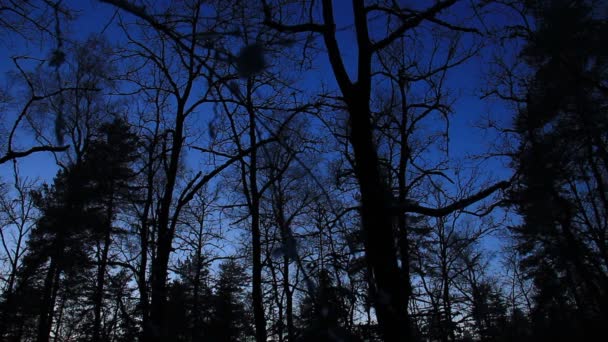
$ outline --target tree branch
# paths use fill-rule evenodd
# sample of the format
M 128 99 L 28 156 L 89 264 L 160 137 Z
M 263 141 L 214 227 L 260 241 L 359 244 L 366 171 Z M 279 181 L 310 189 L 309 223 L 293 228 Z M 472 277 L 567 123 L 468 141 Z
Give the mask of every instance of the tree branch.
M 464 209 L 468 206 L 477 202 L 489 196 L 498 190 L 505 189 L 509 187 L 511 183 L 510 181 L 501 181 L 475 194 L 455 202 L 447 206 L 439 208 L 430 208 L 419 205 L 413 202 L 401 203 L 390 209 L 394 214 L 399 215 L 406 213 L 417 213 L 423 215 L 435 217 L 440 217 L 445 216 L 455 211 Z
M 260 141 L 257 145 L 241 151 L 236 155 L 227 160 L 227 161 L 206 175 L 201 178 L 202 173 L 200 172 L 190 181 L 178 201 L 172 220 L 172 225 L 171 232 L 173 232 L 178 216 L 183 208 L 195 195 L 198 191 L 214 177 L 235 162 L 241 159 L 256 149 L 268 143 L 277 141 L 277 138 L 271 138 Z
M 267 2 L 268 1 L 263 0 L 262 2 L 264 14 L 264 19 L 263 24 L 280 32 L 300 33 L 309 32 L 324 33 L 329 27 L 326 25 L 311 23 L 300 24 L 294 25 L 286 25 L 272 20 L 272 15 L 270 7 Z
M 409 29 L 411 29 L 419 25 L 424 21 L 434 19 L 435 16 L 443 10 L 453 5 L 457 0 L 449 0 L 447 1 L 439 2 L 422 12 L 415 14 L 408 20 L 404 20 L 402 24 L 396 30 L 391 33 L 385 38 L 373 44 L 373 50 L 376 51 L 380 50 L 384 48 L 400 37 Z
M 17 152 L 18 151 L 11 151 L 7 152 L 4 156 L 0 158 L 0 165 L 8 161 L 27 156 L 34 153 L 41 152 L 61 152 L 66 151 L 69 147 L 69 145 L 63 146 L 51 146 L 45 145 L 43 146 L 38 146 L 30 148 L 29 150 Z
M 334 72 L 336 80 L 344 96 L 348 97 L 352 95 L 352 83 L 349 77 L 341 55 L 335 34 L 336 27 L 334 19 L 332 0 L 323 0 L 323 16 L 324 24 L 330 28 L 323 32 L 323 36 L 331 66 Z

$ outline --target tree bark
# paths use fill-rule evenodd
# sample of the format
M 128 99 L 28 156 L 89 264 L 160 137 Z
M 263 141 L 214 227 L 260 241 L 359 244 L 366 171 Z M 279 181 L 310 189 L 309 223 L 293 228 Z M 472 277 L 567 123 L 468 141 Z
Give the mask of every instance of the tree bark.
M 137 281 L 140 297 L 139 302 L 142 318 L 142 326 L 143 326 L 141 338 L 143 341 L 148 334 L 149 320 L 149 293 L 146 279 L 147 275 L 149 244 L 149 236 L 150 228 L 149 219 L 150 213 L 153 203 L 155 174 L 154 167 L 155 150 L 158 143 L 160 119 L 157 112 L 155 129 L 153 139 L 147 149 L 146 184 L 146 199 L 141 217 L 140 216 L 141 225 L 139 233 L 140 241 L 140 257 L 137 277 Z
M 50 264 L 44 282 L 44 289 L 41 308 L 40 306 L 40 311 L 38 323 L 37 342 L 48 342 L 49 340 L 53 317 L 54 309 L 54 293 L 56 293 L 56 288 L 58 284 L 59 276 L 60 272 L 57 267 L 55 258 L 51 258 Z
M 166 182 L 158 216 L 157 237 L 157 245 L 155 258 L 152 260 L 151 283 L 151 299 L 149 324 L 143 329 L 147 329 L 146 336 L 148 340 L 159 341 L 163 341 L 167 339 L 168 329 L 164 313 L 164 309 L 166 300 L 166 281 L 168 274 L 168 266 L 170 254 L 172 250 L 173 233 L 170 226 L 170 214 L 173 201 L 173 193 L 175 188 L 181 151 L 183 143 L 184 113 L 184 99 L 189 98 L 185 94 L 180 100 L 177 106 L 175 129 L 173 133 L 169 165 L 166 176 Z
M 374 303 L 378 320 L 385 341 L 403 341 L 407 339 L 408 322 L 406 310 L 407 302 L 396 259 L 395 239 L 393 231 L 393 224 L 389 207 L 389 201 L 391 196 L 382 179 L 378 167 L 378 156 L 374 146 L 371 125 L 369 115 L 369 95 L 362 94 L 346 100 L 351 116 L 351 142 L 355 156 L 355 171 L 361 194 L 361 215 L 367 261 L 370 265 L 372 276 L 376 285 Z
M 399 129 L 400 139 L 400 147 L 398 171 L 398 197 L 399 203 L 403 203 L 408 199 L 407 178 L 407 171 L 410 154 L 408 127 L 408 108 L 406 99 L 405 84 L 399 83 L 402 117 Z M 410 270 L 409 229 L 407 225 L 407 215 L 404 213 L 398 216 L 397 222 L 399 251 L 401 264 L 402 281 L 404 288 L 404 297 L 403 301 L 408 305 L 412 290 L 410 276 Z M 405 335 L 411 338 L 412 330 L 409 314 L 406 308 L 405 315 L 406 324 L 403 328 L 407 330 Z
M 99 262 L 97 273 L 97 283 L 94 298 L 94 320 L 92 341 L 96 342 L 100 341 L 101 329 L 101 315 L 103 304 L 103 295 L 105 283 L 105 276 L 111 239 L 112 222 L 114 210 L 114 195 L 112 191 L 110 194 L 106 217 L 107 223 L 104 233 L 104 243 Z M 113 186 L 113 182 L 110 183 L 110 190 Z
M 260 227 L 260 196 L 257 183 L 257 149 L 252 147 L 257 146 L 257 141 L 255 115 L 251 97 L 252 87 L 252 80 L 248 78 L 247 85 L 247 94 L 246 105 L 249 116 L 249 136 L 251 149 L 249 168 L 249 185 L 250 207 L 251 223 L 252 245 L 252 296 L 256 342 L 266 342 L 267 335 L 266 328 L 266 322 L 264 314 L 262 286 L 261 236 Z

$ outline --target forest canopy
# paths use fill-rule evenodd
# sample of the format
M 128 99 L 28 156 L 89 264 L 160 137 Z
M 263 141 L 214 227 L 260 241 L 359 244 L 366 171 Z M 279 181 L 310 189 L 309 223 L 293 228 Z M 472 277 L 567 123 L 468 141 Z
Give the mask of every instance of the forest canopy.
M 409 1 L 369 0 L 192 0 L 170 1 L 126 0 L 0 0 L 0 67 L 3 73 L 0 95 L 0 341 L 190 341 L 442 341 L 495 341 L 593 340 L 608 333 L 608 8 L 603 1 L 457 0 Z

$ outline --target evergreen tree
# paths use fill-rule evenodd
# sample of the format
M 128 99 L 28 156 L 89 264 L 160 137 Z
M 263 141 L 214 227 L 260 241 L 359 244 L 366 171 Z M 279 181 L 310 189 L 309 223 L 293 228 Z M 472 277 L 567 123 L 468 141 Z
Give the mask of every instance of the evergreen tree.
M 526 256 L 522 265 L 534 281 L 537 291 L 533 319 L 538 333 L 555 332 L 562 336 L 568 332 L 572 337 L 596 329 L 603 330 L 601 322 L 608 318 L 608 251 L 605 239 L 608 205 L 606 197 L 608 186 L 608 116 L 606 112 L 606 69 L 608 65 L 608 39 L 604 33 L 608 27 L 608 23 L 602 16 L 602 7 L 597 2 L 560 0 L 548 2 L 525 2 L 537 21 L 537 29 L 529 33 L 528 42 L 521 55 L 535 73 L 527 85 L 526 106 L 516 117 L 516 128 L 522 140 L 514 162 L 520 179 L 511 194 L 511 199 L 523 217 L 523 224 L 513 228 L 520 252 Z
M 109 255 L 114 235 L 125 232 L 114 225 L 116 216 L 124 209 L 127 204 L 137 199 L 138 192 L 132 184 L 135 179 L 135 173 L 132 169 L 132 165 L 136 160 L 139 141 L 137 136 L 131 132 L 128 124 L 120 119 L 101 125 L 86 152 L 84 164 L 86 175 L 91 183 L 92 189 L 96 196 L 97 204 L 103 212 L 102 222 L 92 234 L 97 247 L 96 256 L 97 273 L 92 297 L 93 311 L 93 320 L 91 329 L 92 341 L 96 342 L 105 339 L 102 324 L 102 313 L 104 305 L 104 295 L 106 284 L 106 275 L 109 261 Z
M 483 282 L 477 286 L 474 287 L 472 293 L 473 302 L 472 311 L 472 316 L 475 322 L 476 329 L 481 341 L 499 341 L 505 333 L 507 320 L 506 307 L 498 291 L 488 282 Z
M 219 277 L 213 297 L 212 308 L 212 316 L 209 329 L 209 340 L 231 342 L 242 341 L 253 335 L 252 317 L 245 304 L 246 295 L 244 289 L 247 284 L 247 280 L 243 267 L 233 260 L 230 260 L 220 265 Z
M 94 205 L 95 194 L 87 182 L 81 165 L 74 165 L 58 174 L 52 187 L 46 186 L 35 195 L 36 204 L 42 214 L 28 241 L 28 252 L 19 271 L 17 288 L 14 297 L 5 299 L 7 306 L 34 314 L 37 326 L 36 341 L 47 341 L 54 318 L 55 305 L 60 288 L 69 284 L 82 284 L 91 266 L 91 260 L 88 252 L 93 244 L 93 232 L 97 231 L 103 215 L 99 207 Z M 22 313 L 16 312 L 16 318 Z M 14 322 L 20 324 L 21 319 Z
M 300 320 L 302 327 L 300 341 L 334 341 L 339 340 L 356 341 L 355 337 L 346 330 L 345 327 L 348 315 L 346 303 L 345 304 L 347 290 L 335 285 L 330 274 L 327 270 L 323 269 L 317 273 L 317 284 L 314 289 L 314 292 L 303 299 L 301 303 L 300 316 Z
M 204 341 L 210 334 L 210 323 L 213 312 L 214 299 L 210 282 L 210 273 L 207 264 L 205 260 L 199 263 L 194 260 L 197 258 L 189 258 L 182 262 L 178 265 L 177 272 L 179 278 L 170 283 L 168 295 L 168 306 L 171 334 L 179 341 Z M 200 269 L 196 270 L 199 265 Z
M 93 320 L 90 325 L 92 340 L 101 340 L 101 317 L 109 251 L 114 230 L 113 223 L 121 201 L 131 193 L 128 182 L 133 176 L 128 164 L 133 161 L 136 142 L 134 135 L 130 134 L 128 126 L 121 119 L 101 126 L 97 138 L 93 140 L 80 163 L 73 164 L 58 173 L 52 186 L 46 185 L 34 195 L 35 204 L 42 214 L 28 241 L 28 251 L 19 272 L 17 288 L 13 297 L 3 299 L 7 309 L 4 313 L 10 312 L 7 327 L 13 320 L 19 332 L 21 323 L 28 321 L 18 317 L 26 314 L 35 316 L 38 342 L 48 340 L 55 314 L 55 308 L 59 295 L 70 294 L 74 299 L 92 292 Z M 93 268 L 97 268 L 96 277 L 92 276 Z M 86 284 L 92 284 L 92 291 L 86 288 Z M 91 254 L 92 249 L 96 251 L 95 256 Z

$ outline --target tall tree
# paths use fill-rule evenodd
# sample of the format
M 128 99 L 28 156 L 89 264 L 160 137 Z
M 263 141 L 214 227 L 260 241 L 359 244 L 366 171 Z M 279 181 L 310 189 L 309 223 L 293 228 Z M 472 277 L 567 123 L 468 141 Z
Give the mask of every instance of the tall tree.
M 86 155 L 86 160 L 85 164 L 89 171 L 91 179 L 94 184 L 93 190 L 99 197 L 99 206 L 103 208 L 104 214 L 101 230 L 96 233 L 96 247 L 97 276 L 93 298 L 94 316 L 92 331 L 92 341 L 102 341 L 102 313 L 107 270 L 109 262 L 109 255 L 113 237 L 120 229 L 115 226 L 115 220 L 120 212 L 124 210 L 125 204 L 137 199 L 137 193 L 133 191 L 132 182 L 135 176 L 131 165 L 136 159 L 139 144 L 138 139 L 131 131 L 127 123 L 119 118 L 112 122 L 102 125 L 91 143 Z
M 154 77 L 142 77 L 143 69 L 135 67 L 140 73 L 135 72 L 127 79 L 144 91 L 158 94 L 153 99 L 157 106 L 172 113 L 171 117 L 162 116 L 163 125 L 160 129 L 160 136 L 153 137 L 150 152 L 160 165 L 161 182 L 159 199 L 154 216 L 154 248 L 151 252 L 150 293 L 149 319 L 145 318 L 144 334 L 147 339 L 163 339 L 168 337 L 168 326 L 164 306 L 166 301 L 167 281 L 176 231 L 182 211 L 199 190 L 216 175 L 257 148 L 261 141 L 233 155 L 224 155 L 224 161 L 204 175 L 202 171 L 182 183 L 185 148 L 194 142 L 187 135 L 189 120 L 205 103 L 213 102 L 211 97 L 217 85 L 233 78 L 224 69 L 228 61 L 219 57 L 225 37 L 233 32 L 223 17 L 207 18 L 204 14 L 207 2 L 202 0 L 173 3 L 162 9 L 135 6 L 128 2 L 118 0 L 104 1 L 146 22 L 145 29 L 141 34 L 154 36 L 155 40 L 140 40 L 126 27 L 122 28 L 131 46 L 124 51 L 125 55 L 140 61 L 150 62 L 151 68 L 144 70 Z M 218 11 L 228 15 L 219 4 L 213 4 Z M 157 157 L 153 148 L 159 148 L 162 153 Z M 143 274 L 140 274 L 140 282 L 143 289 Z M 197 91 L 200 86 L 206 89 L 200 93 Z M 145 265 L 140 265 L 140 272 L 144 272 Z
M 91 191 L 91 187 L 81 165 L 74 165 L 67 171 L 63 171 L 58 174 L 52 187 L 47 187 L 36 196 L 36 204 L 40 209 L 42 214 L 28 241 L 28 253 L 25 258 L 19 277 L 16 293 L 25 297 L 30 288 L 38 288 L 40 292 L 37 317 L 37 341 L 48 341 L 49 336 L 55 315 L 57 295 L 63 284 L 71 283 L 74 278 L 85 274 L 90 265 L 90 261 L 87 249 L 91 247 L 93 242 L 93 232 L 98 230 L 98 223 L 102 221 L 102 215 L 100 209 L 95 206 L 95 194 Z M 39 272 L 45 275 L 39 284 L 35 281 Z
M 310 15 L 305 22 L 285 22 L 281 21 L 288 6 L 281 6 L 281 2 L 272 4 L 268 1 L 263 1 L 265 23 L 279 32 L 290 34 L 298 33 L 319 34 L 322 38 L 333 73 L 341 94 L 340 99 L 348 114 L 349 122 L 348 139 L 353 149 L 354 169 L 361 197 L 361 216 L 367 262 L 369 266 L 373 301 L 384 338 L 388 341 L 399 341 L 411 339 L 408 309 L 409 294 L 403 290 L 409 287 L 405 282 L 410 280 L 400 277 L 401 271 L 398 265 L 398 257 L 392 217 L 402 215 L 406 212 L 416 212 L 427 215 L 442 216 L 486 197 L 498 189 L 507 187 L 507 183 L 501 182 L 470 197 L 442 208 L 424 208 L 409 200 L 402 202 L 395 200 L 382 174 L 372 118 L 372 90 L 374 83 L 372 79 L 375 72 L 374 62 L 377 54 L 417 27 L 428 24 L 463 32 L 475 32 L 475 29 L 444 21 L 440 18 L 441 13 L 454 5 L 457 1 L 439 1 L 425 8 L 410 8 L 397 5 L 385 6 L 381 3 L 367 4 L 361 0 L 352 1 L 356 62 L 347 61 L 338 42 L 334 3 L 330 0 L 319 2 L 302 2 L 300 10 L 305 13 L 321 12 L 320 19 Z M 376 12 L 384 16 L 384 22 L 391 23 L 379 32 L 371 32 L 370 19 Z M 348 73 L 347 65 L 354 65 L 357 72 L 356 79 Z
M 14 194 L 8 191 L 8 187 L 2 187 L 3 193 L 0 197 L 0 207 L 2 210 L 0 227 L 1 225 L 0 237 L 4 253 L 4 257 L 8 259 L 8 274 L 4 276 L 5 282 L 2 293 L 4 297 L 10 297 L 14 290 L 17 274 L 23 257 L 26 252 L 25 247 L 29 233 L 35 224 L 36 216 L 36 209 L 32 200 L 31 192 L 35 189 L 34 182 L 21 176 L 18 165 L 15 161 L 13 164 L 13 182 Z
M 601 322 L 606 320 L 608 309 L 608 286 L 606 233 L 608 208 L 606 198 L 608 163 L 607 145 L 606 86 L 606 38 L 597 32 L 607 29 L 605 17 L 599 14 L 603 7 L 597 3 L 584 1 L 557 1 L 548 3 L 526 3 L 526 8 L 536 20 L 536 28 L 525 31 L 526 45 L 520 54 L 533 72 L 520 100 L 524 107 L 517 115 L 515 128 L 521 142 L 513 162 L 519 173 L 519 182 L 511 197 L 525 223 L 512 229 L 519 242 L 519 249 L 525 256 L 523 263 L 537 286 L 536 313 L 545 313 L 545 320 L 565 320 L 577 315 L 582 319 L 571 326 L 574 334 L 603 329 Z M 562 312 L 562 319 L 552 313 Z M 553 311 L 554 304 L 561 308 Z M 587 329 L 575 331 L 585 325 Z

